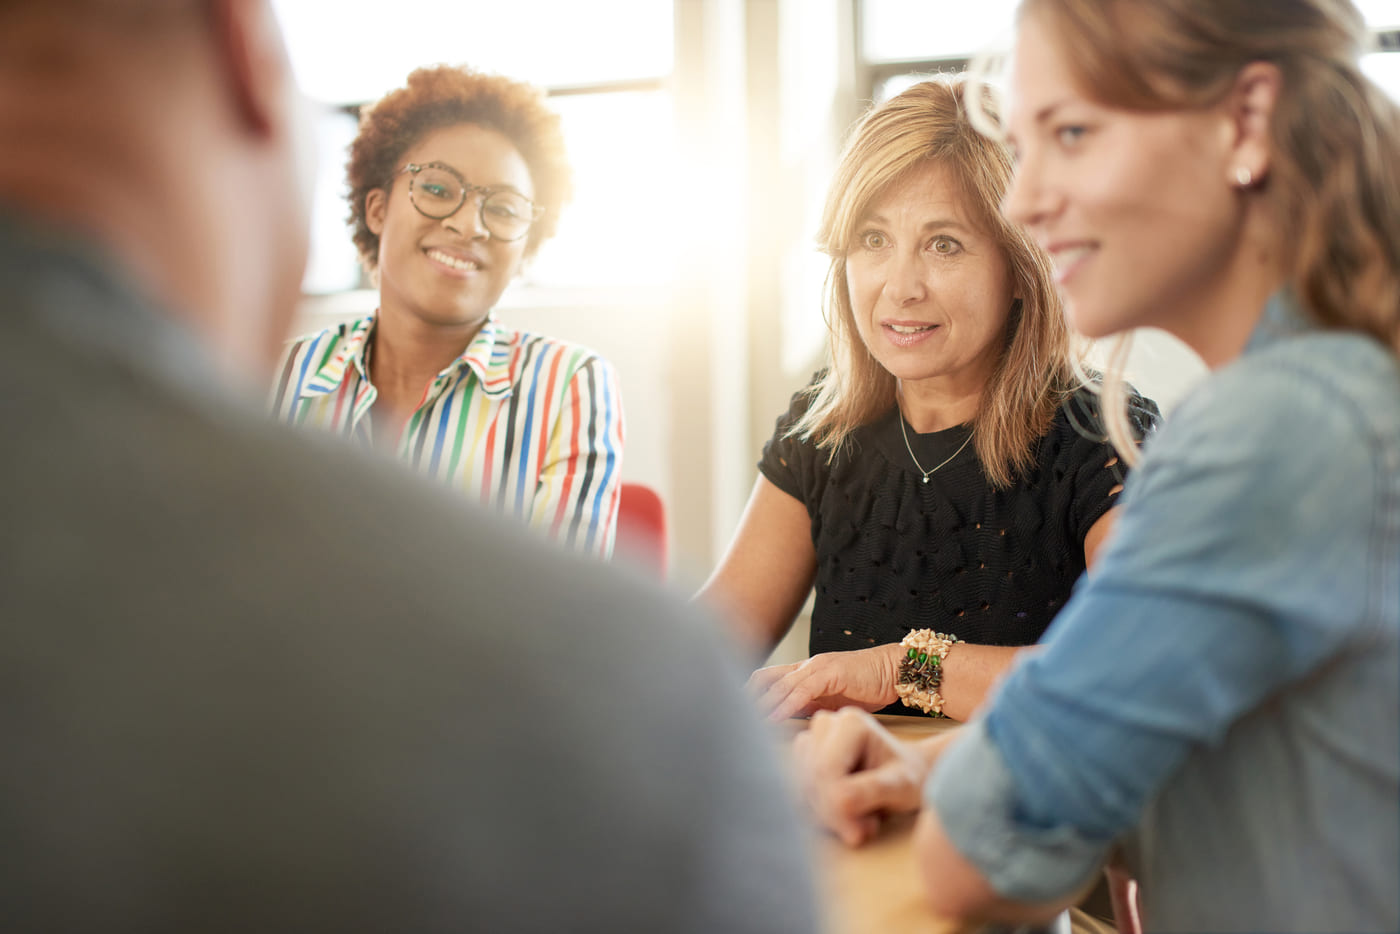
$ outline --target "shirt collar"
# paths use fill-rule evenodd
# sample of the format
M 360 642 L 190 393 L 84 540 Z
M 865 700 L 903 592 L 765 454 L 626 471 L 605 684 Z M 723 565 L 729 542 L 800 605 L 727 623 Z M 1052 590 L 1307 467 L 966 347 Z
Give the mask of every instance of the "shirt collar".
M 362 379 L 367 380 L 367 367 L 365 361 L 365 352 L 374 329 L 375 315 L 371 314 L 354 322 L 334 352 L 309 380 L 303 384 L 299 395 L 303 398 L 318 396 L 336 392 L 344 380 L 347 372 L 352 363 Z
M 511 393 L 513 386 L 511 367 L 511 333 L 500 327 L 493 314 L 489 317 L 461 355 L 452 362 L 440 375 L 451 375 L 466 366 L 478 377 L 483 391 L 489 396 L 504 397 Z M 335 352 L 303 386 L 300 396 L 304 398 L 332 393 L 338 390 L 352 365 L 362 380 L 368 382 L 368 358 L 377 318 L 377 313 L 354 322 Z
M 490 396 L 503 397 L 510 395 L 513 387 L 512 360 L 512 332 L 499 326 L 493 314 L 489 316 L 480 330 L 453 366 L 466 365 L 477 375 L 484 393 Z
M 1275 292 L 1270 298 L 1244 349 L 1245 354 L 1253 353 L 1282 340 L 1300 335 L 1317 329 L 1318 325 L 1296 299 L 1291 290 L 1285 288 Z

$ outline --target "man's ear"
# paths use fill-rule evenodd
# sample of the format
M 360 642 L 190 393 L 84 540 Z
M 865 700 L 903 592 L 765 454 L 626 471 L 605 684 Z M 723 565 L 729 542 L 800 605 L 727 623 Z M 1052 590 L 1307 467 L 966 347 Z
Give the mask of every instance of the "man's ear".
M 1227 180 L 1232 185 L 1247 187 L 1262 182 L 1271 168 L 1272 148 L 1272 125 L 1283 82 L 1281 72 L 1275 64 L 1264 62 L 1252 62 L 1241 69 L 1224 104 L 1231 134 Z
M 262 136 L 274 134 L 279 119 L 288 119 L 289 115 L 283 112 L 292 96 L 287 85 L 292 81 L 290 64 L 276 19 L 267 0 L 211 0 L 209 7 L 212 33 L 220 66 L 233 98 L 237 112 L 250 130 Z
M 378 236 L 382 235 L 387 207 L 387 196 L 385 191 L 380 188 L 370 189 L 365 198 L 365 217 L 366 225 L 372 233 Z

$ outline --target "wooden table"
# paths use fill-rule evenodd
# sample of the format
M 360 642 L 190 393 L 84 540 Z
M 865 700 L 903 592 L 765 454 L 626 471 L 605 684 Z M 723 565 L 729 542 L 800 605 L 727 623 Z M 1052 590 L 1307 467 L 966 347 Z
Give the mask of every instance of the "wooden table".
M 963 934 L 971 929 L 933 914 L 924 898 L 922 882 L 917 873 L 912 846 L 913 814 L 891 822 L 876 838 L 859 847 L 849 848 L 832 836 L 822 835 L 819 856 L 819 886 L 823 896 L 828 934 Z M 876 717 L 900 739 L 915 741 L 957 727 L 951 720 L 893 716 Z M 1075 908 L 1069 917 L 1074 934 L 1111 934 L 1112 929 Z M 798 722 L 797 731 L 805 728 Z

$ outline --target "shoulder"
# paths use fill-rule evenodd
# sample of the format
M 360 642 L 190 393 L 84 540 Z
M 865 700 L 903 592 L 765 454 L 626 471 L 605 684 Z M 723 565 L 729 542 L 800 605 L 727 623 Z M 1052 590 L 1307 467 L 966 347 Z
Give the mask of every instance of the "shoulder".
M 771 436 L 763 445 L 759 462 L 760 472 L 780 489 L 811 507 L 820 495 L 821 487 L 830 472 L 830 457 L 828 451 L 819 449 L 813 438 L 795 434 L 794 430 L 806 414 L 810 406 L 816 386 L 822 375 L 820 370 L 807 385 L 792 395 L 787 409 L 776 418 Z
M 1250 460 L 1262 466 L 1270 460 L 1284 457 L 1291 463 L 1336 471 L 1338 451 L 1394 452 L 1400 438 L 1400 365 L 1394 355 L 1376 341 L 1358 334 L 1317 332 L 1282 341 L 1248 355 L 1217 371 L 1182 403 L 1162 441 L 1180 458 L 1188 448 L 1205 446 L 1250 453 Z
M 337 358 L 344 359 L 353 352 L 355 345 L 364 341 L 372 324 L 372 316 L 340 323 L 294 339 L 288 343 L 275 367 L 270 397 L 274 413 L 287 414 L 282 411 L 285 402 L 298 396 L 309 381 L 316 377 L 326 364 Z M 338 376 L 331 375 L 332 382 L 338 381 Z
M 356 337 L 361 337 L 368 332 L 373 322 L 372 315 L 338 323 L 314 332 L 310 332 L 294 338 L 287 343 L 284 356 L 293 356 L 312 347 L 320 347 L 337 346 Z
M 826 452 L 819 452 L 816 441 L 813 437 L 794 434 L 793 430 L 807 414 L 825 371 L 819 369 L 806 385 L 794 392 L 789 399 L 788 408 L 775 418 L 773 434 L 764 446 L 765 452 L 775 448 L 781 448 L 785 457 L 796 456 L 805 461 L 819 456 L 823 460 L 827 459 Z
M 1364 565 L 1369 536 L 1357 532 L 1400 521 L 1396 504 L 1400 499 L 1400 370 L 1394 357 L 1376 342 L 1356 335 L 1311 333 L 1254 351 L 1213 373 L 1179 405 L 1144 455 L 1124 503 L 1147 518 L 1159 535 L 1185 541 L 1200 539 L 1208 528 L 1230 544 L 1232 559 L 1259 551 L 1276 557 L 1279 548 L 1317 546 L 1312 566 L 1320 566 L 1323 557 Z
M 343 322 L 294 338 L 286 344 L 278 364 L 278 378 L 280 383 L 286 383 L 293 374 L 291 369 L 295 367 L 305 375 L 312 375 L 321 362 L 328 360 L 338 350 L 356 340 L 363 341 L 372 325 L 372 316 Z
M 827 372 L 824 368 L 815 372 L 805 385 L 798 389 L 790 396 L 787 410 L 778 417 L 776 427 L 784 432 L 800 421 L 807 413 Z
M 1118 458 L 1108 438 L 1102 397 L 1097 386 L 1080 386 L 1068 393 L 1056 412 L 1049 430 L 1041 442 L 1039 460 L 1042 468 L 1053 466 L 1058 476 L 1075 470 L 1082 465 L 1100 465 Z M 1155 434 L 1161 423 L 1161 415 L 1154 401 L 1142 395 L 1130 386 L 1125 386 L 1126 413 L 1132 434 L 1141 441 Z M 1116 481 L 1120 483 L 1127 467 L 1115 465 Z
M 1068 393 L 1056 412 L 1049 435 L 1067 438 L 1071 437 L 1092 439 L 1098 442 L 1106 440 L 1103 400 L 1099 384 L 1091 386 L 1078 386 Z M 1124 401 L 1130 426 L 1137 437 L 1145 438 L 1151 435 L 1161 423 L 1162 417 L 1155 401 L 1143 395 L 1130 385 L 1124 385 Z
M 507 695 L 515 698 L 482 733 L 548 721 L 559 729 L 562 739 L 527 749 L 518 760 L 482 761 L 479 756 L 462 756 L 468 800 L 520 801 L 524 795 L 519 775 L 555 775 L 532 785 L 556 802 L 582 774 L 589 807 L 615 821 L 624 837 L 657 832 L 678 850 L 718 849 L 732 856 L 754 849 L 776 855 L 783 841 L 791 845 L 795 829 L 758 730 L 748 726 L 738 688 L 741 678 L 720 640 L 718 624 L 651 586 L 586 559 L 542 546 L 512 524 L 407 481 L 388 484 L 383 471 L 348 462 L 337 472 L 337 483 L 368 507 L 347 511 L 336 541 L 393 541 L 415 570 L 396 577 L 395 588 L 412 596 L 416 619 L 403 631 L 392 613 L 379 614 L 370 603 L 341 622 L 376 632 L 396 645 L 395 657 L 413 658 L 411 678 L 430 687 L 470 682 L 460 710 L 480 710 Z M 684 765 L 670 790 L 638 807 L 638 772 L 598 766 L 597 748 L 620 736 L 635 754 Z M 524 620 L 525 626 L 461 626 L 464 612 L 475 618 Z M 383 575 L 376 558 L 361 557 L 363 580 Z M 573 621 L 588 623 L 580 638 L 553 638 Z M 698 794 L 707 800 L 701 822 L 687 809 Z M 533 674 L 528 692 L 520 693 L 519 667 Z M 300 450 L 283 453 L 312 471 Z M 520 569 L 528 569 L 532 586 L 519 587 Z M 656 619 L 672 623 L 658 633 Z
M 573 385 L 593 393 L 613 393 L 618 383 L 617 371 L 611 362 L 590 347 L 580 343 L 532 332 L 501 327 L 498 331 L 492 352 L 493 360 L 509 360 L 517 382 L 526 385 L 553 379 L 562 392 Z
M 667 909 L 691 914 L 719 908 L 687 903 L 680 867 L 699 865 L 727 881 L 737 914 L 746 909 L 744 879 L 724 876 L 726 862 L 757 852 L 773 862 L 792 891 L 806 897 L 797 826 L 758 728 L 745 717 L 738 673 L 720 645 L 718 625 L 654 587 L 536 540 L 527 531 L 362 451 L 271 423 L 257 410 L 175 394 L 148 380 L 116 379 L 91 367 L 77 373 L 111 405 L 84 407 L 67 444 L 90 451 L 108 435 L 114 407 L 141 425 L 141 443 L 114 446 L 100 485 L 77 482 L 86 460 L 65 458 L 47 501 L 28 511 L 28 526 L 84 529 L 100 588 L 54 589 L 39 575 L 5 577 L 7 598 L 48 611 L 25 616 L 76 625 L 128 608 L 133 629 L 92 659 L 68 657 L 68 671 L 147 671 L 150 707 L 96 705 L 93 730 L 132 715 L 154 735 L 190 737 L 190 763 L 214 761 L 210 737 L 230 735 L 221 715 L 246 711 L 247 685 L 258 683 L 260 709 L 277 710 L 258 737 L 277 769 L 251 777 L 235 796 L 295 813 L 309 840 L 343 824 L 346 807 L 364 818 L 369 844 L 351 855 L 352 874 L 385 878 L 388 836 L 415 841 L 404 861 L 442 855 L 443 830 L 467 820 L 491 832 L 451 836 L 451 862 L 461 868 L 500 858 L 500 841 L 524 826 L 521 839 L 555 839 L 560 845 L 530 856 L 542 877 L 568 879 L 582 849 L 577 808 L 611 821 L 625 845 L 560 890 L 569 910 L 588 911 L 591 879 L 626 872 L 614 866 L 651 839 L 665 855 L 647 878 Z M 207 808 L 195 771 L 123 772 L 123 764 L 100 760 L 89 769 L 148 791 L 149 800 Z M 646 771 L 628 767 L 639 756 L 678 765 L 676 783 L 646 790 Z M 407 808 L 394 790 L 423 773 L 442 779 Z M 189 671 L 201 672 L 199 710 L 160 701 L 186 690 Z M 530 725 L 549 722 L 559 733 L 547 742 L 525 742 Z M 35 443 L 49 434 L 36 412 L 19 425 Z M 166 825 L 145 821 L 131 838 L 146 843 Z M 341 793 L 327 797 L 323 780 L 332 761 Z M 598 749 L 616 739 L 630 754 L 599 757 Z M 77 688 L 96 681 L 76 675 L 49 682 Z M 219 666 L 205 665 L 213 641 L 225 647 Z M 162 664 L 152 669 L 147 645 L 162 645 Z M 719 929 L 743 928 L 741 919 L 725 917 Z M 375 836 L 390 814 L 395 834 Z M 62 638 L 51 625 L 34 638 Z M 577 622 L 578 638 L 557 638 Z
M 508 348 L 511 352 L 528 354 L 532 359 L 538 359 L 548 363 L 557 360 L 572 371 L 588 366 L 613 371 L 611 363 L 594 349 L 583 344 L 559 338 L 533 332 L 502 327 L 497 331 L 496 348 Z
M 1340 632 L 1363 625 L 1379 590 L 1376 581 L 1392 573 L 1400 516 L 1400 367 L 1385 348 L 1358 336 L 1308 334 L 1257 349 L 1211 374 L 1175 409 L 1129 479 L 1112 544 L 1097 573 L 1104 581 L 1132 579 L 1159 588 L 1263 609 L 1267 618 L 1293 620 L 1302 632 Z

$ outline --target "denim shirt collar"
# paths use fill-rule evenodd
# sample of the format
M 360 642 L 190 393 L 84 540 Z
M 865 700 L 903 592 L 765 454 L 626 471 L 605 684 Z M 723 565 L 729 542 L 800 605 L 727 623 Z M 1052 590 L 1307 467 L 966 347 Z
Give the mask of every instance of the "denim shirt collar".
M 1298 301 L 1290 289 L 1284 288 L 1275 292 L 1266 303 L 1264 311 L 1251 334 L 1242 355 L 1246 355 L 1259 351 L 1280 341 L 1317 330 L 1318 326 Z

